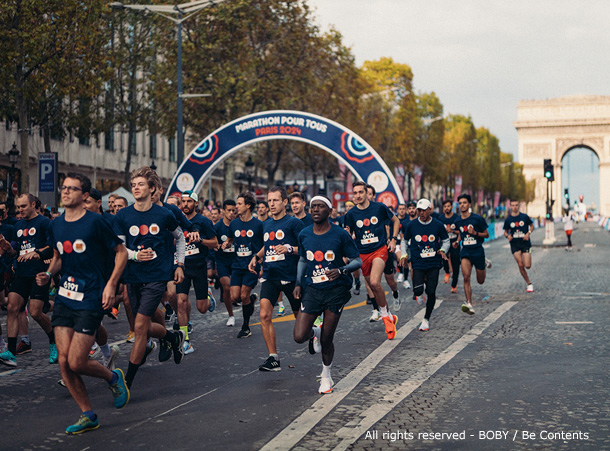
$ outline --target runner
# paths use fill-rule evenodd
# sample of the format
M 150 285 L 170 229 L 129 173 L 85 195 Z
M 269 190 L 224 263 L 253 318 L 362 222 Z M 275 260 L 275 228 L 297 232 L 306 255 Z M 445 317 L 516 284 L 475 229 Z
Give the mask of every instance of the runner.
M 443 201 L 443 213 L 436 216 L 439 221 L 444 224 L 449 236 L 451 244 L 449 251 L 449 259 L 447 260 L 443 259 L 443 265 L 446 273 L 444 283 L 448 283 L 449 279 L 449 273 L 451 273 L 451 293 L 457 293 L 457 285 L 459 276 L 460 260 L 460 254 L 458 236 L 455 230 L 456 228 L 455 223 L 460 217 L 452 211 L 453 207 L 453 203 L 450 199 Z
M 359 296 L 361 288 L 361 281 L 360 279 L 361 271 L 362 270 L 358 269 L 352 273 L 352 275 L 354 280 L 353 293 L 355 296 Z M 345 204 L 346 214 L 350 210 L 356 205 L 351 201 L 346 201 Z M 341 227 L 345 228 L 345 214 L 341 218 Z
M 43 261 L 52 258 L 53 251 L 49 244 L 49 227 L 52 221 L 36 212 L 36 197 L 30 194 L 23 194 L 16 199 L 16 206 L 22 219 L 14 225 L 15 239 L 14 244 L 17 250 L 13 249 L 4 238 L 0 238 L 0 246 L 8 257 L 16 257 L 15 276 L 9 288 L 7 312 L 7 341 L 8 349 L 0 355 L 0 363 L 13 367 L 17 366 L 17 335 L 19 331 L 18 315 L 25 310 L 29 298 L 29 314 L 36 320 L 48 337 L 50 346 L 49 363 L 58 363 L 58 355 L 51 321 L 46 313 L 50 309 L 49 296 L 50 281 L 46 286 L 38 286 L 35 279 L 37 274 L 44 271 L 47 266 Z
M 241 301 L 242 305 L 243 323 L 237 338 L 246 338 L 252 335 L 249 326 L 249 322 L 254 310 L 254 303 L 258 296 L 251 294 L 258 281 L 258 275 L 249 271 L 248 266 L 253 257 L 263 246 L 263 223 L 251 215 L 257 203 L 250 192 L 244 192 L 237 197 L 236 208 L 238 217 L 232 221 L 229 227 L 229 235 L 220 248 L 225 250 L 235 246 L 236 256 L 232 264 L 232 269 L 230 285 L 231 297 L 234 302 Z
M 60 187 L 61 197 L 65 213 L 50 224 L 52 240 L 56 245 L 52 261 L 47 270 L 36 275 L 36 281 L 39 287 L 46 287 L 54 274 L 61 273 L 60 287 L 55 303 L 52 322 L 56 335 L 62 379 L 82 412 L 78 422 L 66 428 L 66 434 L 79 434 L 99 427 L 99 422 L 90 402 L 82 375 L 104 379 L 113 393 L 115 408 L 122 408 L 128 403 L 130 395 L 126 385 L 123 371 L 119 369 L 112 371 L 95 360 L 89 360 L 89 351 L 94 342 L 96 332 L 104 315 L 104 310 L 112 307 L 118 282 L 127 261 L 127 252 L 121 241 L 102 217 L 83 208 L 83 203 L 87 198 L 92 185 L 89 179 L 79 174 L 69 173 L 64 180 L 64 185 Z
M 415 220 L 417 217 L 417 213 L 416 202 L 412 201 L 409 201 L 406 206 L 406 214 L 403 219 L 399 219 L 400 223 L 400 230 L 403 231 L 405 230 L 409 222 Z M 403 285 L 405 289 L 410 289 L 411 287 L 409 280 L 409 273 L 410 263 L 409 263 L 402 266 L 402 271 L 404 280 Z
M 125 279 L 133 312 L 135 316 L 135 340 L 130 356 L 126 379 L 126 383 L 130 388 L 140 366 L 145 362 L 148 337 L 163 339 L 171 343 L 175 363 L 179 364 L 184 356 L 185 332 L 167 330 L 160 324 L 152 321 L 152 317 L 155 313 L 162 299 L 168 281 L 172 279 L 178 285 L 184 278 L 184 256 L 185 244 L 183 232 L 173 214 L 166 209 L 153 203 L 152 195 L 161 182 L 155 172 L 147 166 L 132 171 L 131 178 L 132 191 L 136 203 L 117 212 L 115 227 L 117 234 L 126 244 L 130 258 L 125 271 Z M 172 275 L 174 250 L 173 239 L 175 239 L 178 264 Z
M 362 269 L 365 279 L 372 291 L 381 313 L 388 339 L 395 339 L 397 316 L 390 313 L 381 282 L 381 278 L 388 256 L 388 252 L 395 252 L 395 245 L 399 228 L 399 221 L 389 210 L 385 205 L 377 202 L 370 202 L 367 197 L 366 189 L 367 183 L 359 181 L 353 184 L 353 196 L 356 207 L 351 209 L 345 216 L 345 226 L 349 231 L 354 233 L 363 264 Z M 392 221 L 392 237 L 388 240 L 385 224 L 387 220 Z
M 511 213 L 506 219 L 503 227 L 504 231 L 504 235 L 509 241 L 512 254 L 518 265 L 519 270 L 527 285 L 526 292 L 533 292 L 534 288 L 528 276 L 527 270 L 531 268 L 532 263 L 531 248 L 531 234 L 534 229 L 533 223 L 527 214 L 520 212 L 519 201 L 511 200 L 510 205 Z
M 269 205 L 267 201 L 259 201 L 257 207 L 257 213 L 258 219 L 262 222 L 264 222 L 271 219 L 269 212 L 270 210 Z
M 6 289 L 13 276 L 13 272 L 12 268 L 13 258 L 9 255 L 13 252 L 10 244 L 14 239 L 14 227 L 7 222 L 8 218 L 8 204 L 5 202 L 0 202 L 0 235 L 4 248 L 0 247 L 0 305 L 5 309 L 7 305 L 7 300 L 5 294 Z M 21 346 L 22 353 L 27 352 L 31 352 L 31 345 L 28 338 L 26 343 L 23 339 L 24 337 L 22 334 L 22 340 L 17 347 L 17 356 Z M 6 345 L 2 333 L 2 329 L 0 325 L 0 355 L 6 351 Z
M 299 236 L 299 252 L 300 256 L 294 297 L 301 300 L 301 310 L 295 321 L 294 340 L 298 343 L 303 343 L 309 340 L 309 350 L 312 354 L 321 352 L 323 367 L 318 393 L 323 394 L 331 393 L 334 385 L 331 374 L 331 368 L 335 351 L 333 342 L 334 334 L 344 307 L 351 298 L 350 290 L 352 283 L 350 273 L 362 265 L 359 252 L 350 234 L 340 227 L 330 223 L 328 219 L 332 206 L 331 202 L 326 197 L 316 196 L 309 203 L 314 224 L 302 230 Z M 313 327 L 315 319 L 323 314 L 323 321 L 321 327 Z M 350 261 L 345 265 L 345 260 Z
M 221 286 L 221 296 L 227 310 L 229 317 L 226 324 L 227 328 L 235 326 L 235 318 L 233 312 L 233 303 L 231 297 L 230 283 L 232 262 L 235 258 L 235 249 L 233 245 L 226 248 L 222 248 L 222 244 L 226 241 L 230 235 L 230 223 L 235 218 L 236 210 L 236 204 L 234 200 L 230 199 L 226 199 L 223 203 L 223 210 L 224 212 L 223 219 L 214 225 L 214 228 L 218 242 L 215 253 L 216 267 L 217 273 Z
M 306 200 L 304 195 L 301 191 L 297 191 L 290 194 L 289 199 L 292 212 L 294 217 L 301 220 L 305 226 L 308 226 L 314 224 L 310 214 L 305 211 Z
M 249 265 L 249 270 L 257 275 L 258 264 L 262 262 L 263 274 L 260 295 L 260 315 L 262 332 L 268 350 L 269 356 L 258 369 L 262 371 L 277 371 L 281 370 L 276 343 L 276 335 L 272 320 L 274 306 L 282 292 L 286 295 L 296 318 L 298 316 L 300 304 L 293 296 L 295 284 L 298 260 L 298 236 L 304 226 L 302 222 L 295 217 L 287 216 L 286 211 L 288 196 L 284 188 L 276 187 L 271 187 L 268 193 L 268 205 L 272 217 L 263 224 L 264 234 L 263 239 L 264 245 L 257 254 L 253 256 Z
M 186 245 L 185 252 L 184 281 L 177 285 L 178 305 L 178 317 L 180 328 L 185 334 L 184 350 L 186 355 L 192 353 L 194 349 L 190 342 L 188 327 L 191 306 L 188 295 L 192 284 L 195 291 L 197 310 L 204 315 L 211 307 L 211 300 L 208 295 L 207 261 L 208 249 L 218 245 L 212 222 L 195 211 L 198 204 L 198 195 L 190 190 L 182 192 L 182 210 L 187 219 L 194 225 L 198 226 L 200 241 L 191 241 Z M 185 231 L 185 235 L 189 234 Z
M 464 283 L 464 290 L 466 299 L 466 303 L 462 305 L 461 310 L 466 313 L 472 315 L 475 313 L 472 301 L 471 273 L 474 265 L 476 272 L 476 277 L 479 284 L 485 283 L 487 263 L 483 246 L 484 239 L 489 237 L 486 220 L 478 215 L 471 212 L 471 197 L 467 194 L 463 194 L 458 197 L 458 203 L 461 215 L 455 224 L 458 235 L 458 240 L 461 240 L 461 249 L 460 253 L 461 265 Z
M 450 247 L 450 240 L 444 225 L 439 221 L 431 217 L 432 210 L 430 201 L 426 199 L 420 199 L 417 204 L 419 218 L 410 222 L 404 232 L 404 239 L 408 244 L 408 258 L 411 262 L 412 272 L 413 291 L 419 304 L 426 302 L 426 310 L 419 331 L 429 331 L 429 321 L 436 302 L 436 290 L 438 283 L 440 269 L 442 265 L 442 261 L 447 259 L 447 253 Z M 406 264 L 406 259 L 402 259 L 402 265 Z M 423 295 L 425 290 L 427 301 Z

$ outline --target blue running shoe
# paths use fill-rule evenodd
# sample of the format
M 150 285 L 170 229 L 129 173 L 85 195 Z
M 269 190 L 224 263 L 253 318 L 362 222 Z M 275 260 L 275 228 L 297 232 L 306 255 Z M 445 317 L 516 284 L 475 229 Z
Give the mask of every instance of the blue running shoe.
M 215 310 L 216 306 L 216 301 L 210 290 L 208 290 L 208 296 L 210 301 L 210 305 L 208 309 L 209 312 L 213 312 Z
M 15 367 L 17 366 L 17 363 L 16 356 L 11 353 L 11 352 L 7 350 L 1 354 L 0 355 L 0 363 L 1 363 L 8 366 Z
M 118 376 L 118 380 L 116 383 L 109 385 L 114 397 L 114 406 L 118 409 L 122 408 L 128 404 L 130 398 L 130 394 L 129 389 L 126 384 L 123 371 L 121 369 L 117 369 L 112 371 L 112 372 Z
M 93 421 L 87 416 L 83 414 L 79 419 L 78 422 L 66 428 L 66 433 L 70 435 L 74 435 L 78 434 L 99 428 L 99 422 L 97 417 Z
M 52 364 L 57 364 L 58 362 L 58 355 L 57 348 L 55 343 L 51 344 L 50 345 L 50 350 L 49 363 Z

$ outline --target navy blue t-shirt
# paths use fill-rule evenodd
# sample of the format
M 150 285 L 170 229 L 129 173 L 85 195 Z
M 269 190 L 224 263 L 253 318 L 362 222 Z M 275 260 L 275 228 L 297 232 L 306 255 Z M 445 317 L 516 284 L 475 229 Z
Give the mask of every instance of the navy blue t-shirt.
M 529 227 L 532 223 L 531 218 L 526 214 L 521 212 L 516 216 L 509 215 L 506 219 L 504 223 L 503 230 L 508 231 L 508 235 L 512 235 L 513 241 L 518 242 L 522 242 L 524 237 L 529 231 Z
M 310 214 L 308 213 L 307 212 L 303 218 L 295 218 L 300 220 L 304 225 L 306 227 L 312 225 L 313 225 L 313 220 Z
M 361 254 L 366 254 L 371 253 L 382 247 L 387 245 L 386 222 L 394 216 L 387 206 L 381 203 L 372 201 L 366 209 L 360 209 L 356 206 L 346 213 L 344 224 L 354 233 L 356 245 Z
M 15 239 L 13 247 L 17 252 L 19 256 L 25 255 L 45 247 L 52 244 L 49 239 L 49 229 L 51 221 L 43 215 L 38 215 L 29 220 L 22 219 L 17 222 L 14 227 Z M 41 259 L 33 259 L 25 262 L 16 262 L 16 275 L 22 277 L 31 277 L 46 270 L 47 266 Z
M 102 296 L 105 285 L 111 274 L 114 266 L 114 248 L 122 242 L 113 231 L 107 221 L 100 215 L 86 210 L 84 216 L 73 222 L 67 222 L 64 215 L 55 219 L 50 226 L 51 239 L 60 255 L 62 264 L 60 271 L 61 277 L 56 302 L 63 304 L 74 310 L 86 310 L 97 311 L 102 310 Z
M 343 227 L 343 216 L 338 216 L 335 218 L 333 218 L 329 216 L 328 221 L 329 219 L 329 222 L 338 226 Z
M 453 244 L 457 239 L 457 233 L 455 232 L 456 228 L 455 223 L 460 218 L 457 214 L 453 213 L 448 219 L 444 214 L 439 214 L 434 218 L 438 220 L 452 231 L 447 230 L 450 239 Z
M 430 222 L 423 225 L 419 219 L 414 220 L 409 222 L 404 232 L 404 238 L 407 242 L 410 250 L 412 268 L 416 269 L 427 269 L 440 268 L 442 265 L 442 258 L 438 251 L 442 245 L 442 241 L 448 239 L 448 234 L 444 225 L 439 221 L 432 218 Z
M 185 253 L 185 264 L 198 264 L 200 265 L 206 262 L 206 258 L 209 253 L 209 248 L 201 243 L 192 243 L 190 244 L 186 244 Z M 213 224 L 211 220 L 199 214 L 196 214 L 190 221 L 192 225 L 198 229 L 201 239 L 210 239 L 216 237 Z M 188 235 L 188 231 L 183 230 L 186 239 L 186 235 Z
M 299 234 L 304 227 L 303 223 L 299 219 L 286 215 L 278 220 L 273 219 L 264 222 L 264 236 L 263 238 L 265 251 L 263 261 L 263 278 L 269 280 L 296 281 L 297 267 L 299 257 L 295 254 L 277 254 L 274 249 L 275 246 L 288 244 L 297 248 Z
M 469 217 L 465 219 L 458 217 L 458 219 L 455 223 L 456 229 L 460 231 L 462 250 L 466 251 L 482 249 L 484 238 L 477 236 L 468 234 L 468 225 L 473 225 L 475 232 L 481 233 L 487 230 L 487 224 L 484 218 L 472 212 Z
M 192 223 L 186 217 L 180 208 L 175 205 L 163 202 L 163 207 L 169 210 L 174 216 L 178 222 L 179 226 L 181 227 L 183 231 L 189 231 L 193 232 L 198 230 L 197 227 L 193 227 Z
M 153 203 L 149 210 L 142 212 L 135 209 L 134 205 L 122 209 L 115 215 L 115 231 L 118 236 L 124 239 L 127 248 L 135 251 L 150 248 L 155 252 L 155 259 L 145 262 L 128 261 L 124 275 L 125 282 L 134 284 L 139 283 L 160 282 L 172 280 L 173 274 L 174 239 L 172 233 L 179 225 L 174 215 L 169 210 Z
M 330 230 L 324 234 L 318 235 L 313 232 L 313 226 L 305 227 L 299 235 L 299 254 L 307 261 L 307 267 L 304 278 L 301 282 L 303 287 L 310 285 L 318 289 L 325 289 L 337 286 L 352 287 L 352 275 L 341 275 L 331 282 L 325 274 L 325 269 L 337 269 L 345 266 L 344 257 L 351 259 L 359 258 L 360 254 L 354 242 L 349 233 L 339 226 L 332 224 Z
M 10 244 L 14 239 L 14 226 L 3 222 L 0 226 L 0 233 Z M 9 271 L 13 262 L 14 258 L 9 256 L 5 252 L 0 259 L 0 273 Z
M 242 221 L 241 218 L 237 218 L 232 221 L 230 225 L 230 234 L 233 238 L 233 244 L 235 248 L 236 257 L 232 264 L 232 269 L 237 270 L 247 270 L 253 255 L 257 253 L 263 246 L 263 223 L 254 217 L 247 222 Z
M 217 262 L 222 264 L 226 266 L 231 266 L 236 256 L 235 251 L 235 246 L 231 245 L 228 249 L 220 249 L 215 252 L 215 258 Z M 225 224 L 223 220 L 221 220 L 214 225 L 214 230 L 215 230 L 217 239 L 220 245 L 225 241 L 231 236 L 230 227 Z

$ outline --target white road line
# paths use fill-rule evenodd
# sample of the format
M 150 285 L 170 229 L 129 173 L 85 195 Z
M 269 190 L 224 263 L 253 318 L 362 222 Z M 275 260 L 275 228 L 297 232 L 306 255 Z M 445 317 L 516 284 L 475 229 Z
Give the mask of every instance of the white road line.
M 517 303 L 511 301 L 501 305 L 483 320 L 477 324 L 468 332 L 452 344 L 410 378 L 401 384 L 390 394 L 360 414 L 361 419 L 359 423 L 350 422 L 350 427 L 344 427 L 337 431 L 337 436 L 344 437 L 342 441 L 334 450 L 344 450 L 381 419 L 409 395 L 418 388 L 444 365 L 452 359 L 469 344 L 475 340 L 486 329 Z
M 353 370 L 333 387 L 333 393 L 329 395 L 324 395 L 290 424 L 263 447 L 260 451 L 283 450 L 288 450 L 298 443 L 308 432 L 342 400 L 397 346 L 401 343 L 411 331 L 418 327 L 425 313 L 425 309 L 422 309 L 407 323 L 397 331 L 395 339 L 386 341 L 370 354 Z M 443 301 L 437 300 L 436 309 Z
M 582 324 L 595 324 L 591 321 L 556 321 L 555 324 L 562 325 L 572 325 L 577 324 L 575 325 Z

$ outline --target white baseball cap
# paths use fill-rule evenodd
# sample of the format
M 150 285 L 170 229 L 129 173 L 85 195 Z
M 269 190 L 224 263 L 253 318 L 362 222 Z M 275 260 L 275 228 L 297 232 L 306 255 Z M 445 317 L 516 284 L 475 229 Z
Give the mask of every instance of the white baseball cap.
M 418 209 L 425 210 L 431 207 L 431 203 L 428 199 L 422 198 L 417 203 L 417 204 L 416 208 Z

